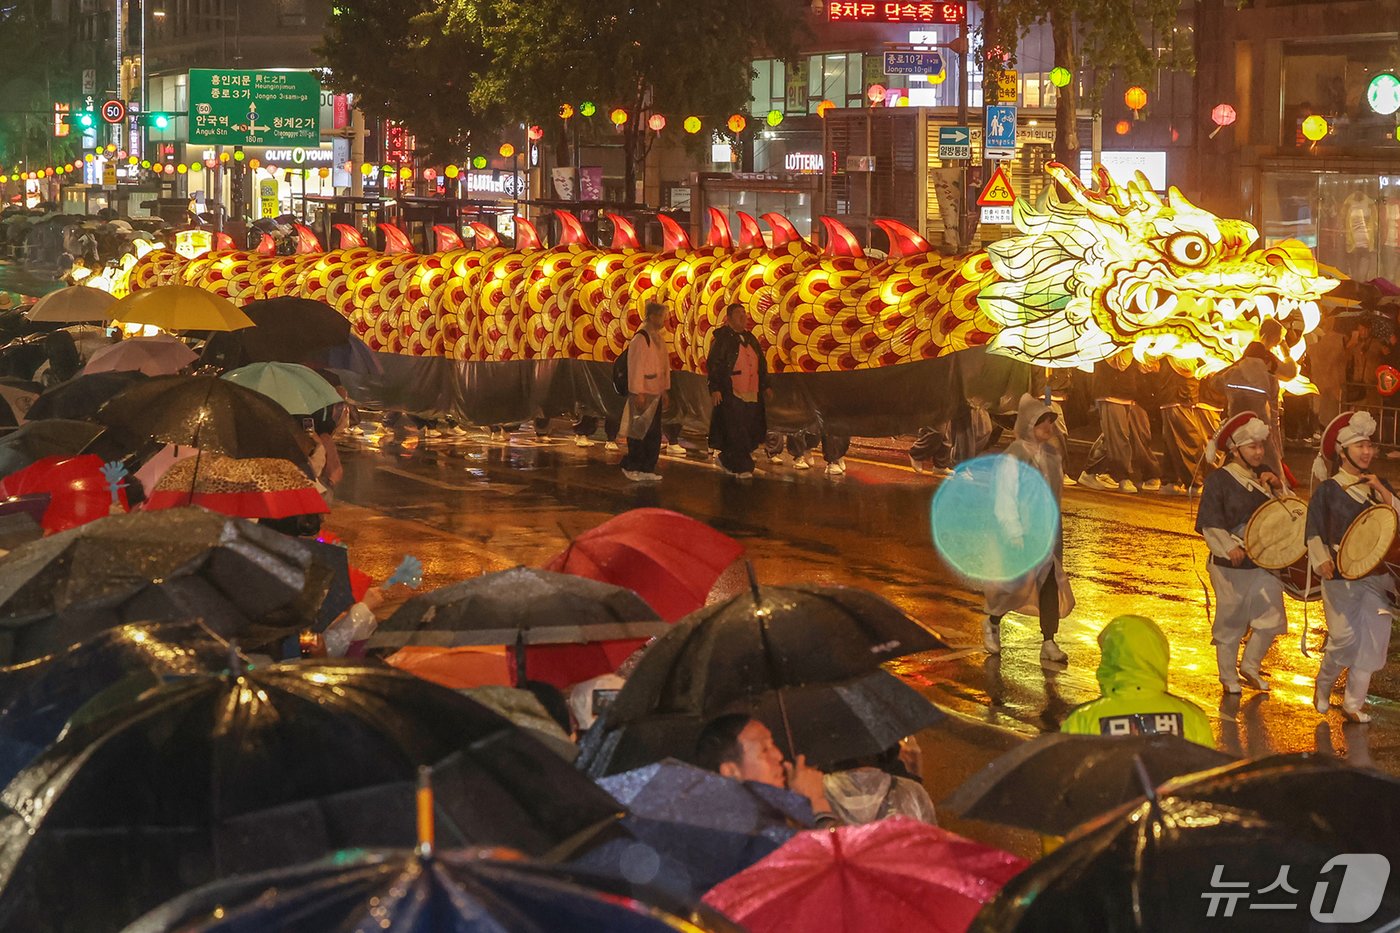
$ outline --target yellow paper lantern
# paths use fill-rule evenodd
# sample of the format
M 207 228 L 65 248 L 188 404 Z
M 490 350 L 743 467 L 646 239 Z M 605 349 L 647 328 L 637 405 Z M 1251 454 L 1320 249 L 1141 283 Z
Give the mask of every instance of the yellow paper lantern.
M 460 172 L 460 170 L 458 166 L 454 164 L 450 164 L 444 169 L 446 177 L 453 179 L 457 178 Z
M 559 108 L 559 116 L 563 119 L 567 120 L 573 117 L 575 113 L 575 109 L 572 104 L 566 103 Z
M 628 115 L 627 111 L 621 108 L 616 108 L 610 112 L 609 119 L 615 125 L 620 126 L 626 123 L 628 119 Z
M 330 174 L 330 169 L 323 167 L 318 170 L 319 177 L 323 179 L 328 178 Z
M 188 173 L 188 167 L 185 163 L 181 163 L 176 166 L 176 172 L 182 175 Z
M 219 154 L 219 161 L 223 163 L 227 163 L 231 157 L 229 152 L 223 152 Z
M 203 167 L 200 162 L 196 161 L 189 164 L 189 171 L 195 173 L 201 172 Z
M 835 108 L 835 104 L 829 100 L 822 100 L 817 106 L 817 115 L 822 118 L 825 118 L 828 112 Z
M 260 160 L 255 158 L 247 160 L 249 168 L 253 170 L 257 170 L 261 164 Z
M 1328 122 L 1324 117 L 1314 114 L 1305 118 L 1302 123 L 1302 131 L 1305 138 L 1310 141 L 1315 142 L 1319 141 L 1328 135 L 1330 128 Z
M 1120 120 L 1115 125 L 1115 132 L 1119 135 L 1127 135 L 1131 129 L 1131 124 L 1125 120 Z
M 743 132 L 747 125 L 747 120 L 740 114 L 734 114 L 727 120 L 727 125 L 731 132 L 737 134 Z
M 784 114 L 781 110 L 775 109 L 769 111 L 766 118 L 766 122 L 770 126 L 776 127 L 782 123 L 784 118 Z
M 360 173 L 364 176 L 368 176 L 372 174 L 373 170 L 373 166 L 369 163 L 362 163 L 360 166 Z
M 683 128 L 687 133 L 692 134 L 698 133 L 702 126 L 702 122 L 698 116 L 689 116 L 683 122 Z
M 516 150 L 513 144 L 507 142 L 502 144 L 498 150 L 501 157 L 506 158 L 510 158 L 514 157 Z
M 406 166 L 404 166 L 399 169 L 399 178 L 406 180 L 411 179 L 412 175 L 412 169 Z
M 1125 103 L 1131 110 L 1136 111 L 1143 109 L 1147 104 L 1148 98 L 1147 92 L 1140 86 L 1133 86 L 1128 88 L 1124 95 L 1124 99 Z

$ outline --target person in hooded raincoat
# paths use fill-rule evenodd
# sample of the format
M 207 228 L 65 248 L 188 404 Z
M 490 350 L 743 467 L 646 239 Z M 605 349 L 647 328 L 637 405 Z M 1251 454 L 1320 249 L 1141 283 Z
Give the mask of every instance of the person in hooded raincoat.
M 838 769 L 824 776 L 823 789 L 835 815 L 843 825 L 861 825 L 894 816 L 903 816 L 937 826 L 936 810 L 928 793 L 919 781 L 892 773 L 881 766 L 884 756 L 877 755 L 838 764 Z
M 999 654 L 1001 649 L 1000 622 L 1008 612 L 1038 613 L 1042 637 L 1041 660 L 1063 665 L 1068 659 L 1055 640 L 1061 619 L 1074 609 L 1074 596 L 1063 566 L 1063 530 L 1057 517 L 1053 546 L 1044 561 L 1025 575 L 1008 582 L 986 582 L 984 591 L 987 615 L 983 622 L 984 647 L 989 654 Z M 1058 507 L 1061 499 L 1064 476 L 1062 461 L 1056 439 L 1056 413 L 1040 399 L 1025 394 L 1020 401 L 1014 430 L 1015 438 L 1004 454 L 1034 468 L 1045 480 Z M 1017 469 L 998 470 L 995 515 L 1002 532 L 1014 541 L 1022 536 L 1021 511 Z
M 1377 426 L 1374 417 L 1365 410 L 1340 414 L 1324 430 L 1319 457 L 1314 462 L 1314 477 L 1320 481 L 1309 500 L 1305 533 L 1310 563 L 1321 579 L 1322 599 L 1329 634 L 1315 683 L 1314 706 L 1320 715 L 1329 711 L 1331 694 L 1344 668 L 1348 671 L 1341 712 L 1350 721 L 1365 723 L 1372 719 L 1364 710 L 1372 675 L 1386 663 L 1393 621 L 1392 608 L 1396 589 L 1395 579 L 1383 563 L 1366 576 L 1345 580 L 1336 568 L 1336 553 L 1346 532 L 1362 512 L 1378 504 L 1400 511 L 1400 502 L 1391 486 L 1370 471 L 1378 450 L 1373 438 Z
M 1155 622 L 1142 616 L 1124 615 L 1113 619 L 1098 636 L 1102 657 L 1096 674 L 1102 696 L 1072 709 L 1061 726 L 1061 732 L 1071 734 L 1121 736 L 1147 734 L 1173 734 L 1199 744 L 1214 748 L 1214 738 L 1207 715 L 1195 704 L 1167 691 L 1170 649 L 1167 639 Z

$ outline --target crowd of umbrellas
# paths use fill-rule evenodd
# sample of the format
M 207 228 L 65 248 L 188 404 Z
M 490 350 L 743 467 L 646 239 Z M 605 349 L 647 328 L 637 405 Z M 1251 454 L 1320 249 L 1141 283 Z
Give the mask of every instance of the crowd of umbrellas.
M 827 770 L 886 751 L 916 733 L 935 768 L 947 714 L 887 669 L 891 661 L 950 648 L 941 637 L 885 599 L 859 588 L 760 582 L 738 542 L 695 520 L 661 509 L 633 509 L 576 536 L 548 562 L 435 585 L 402 601 L 347 658 L 305 657 L 369 584 L 332 536 L 291 535 L 269 521 L 328 509 L 303 470 L 310 441 L 297 420 L 340 399 L 306 364 L 315 353 L 342 352 L 349 335 L 306 304 L 236 309 L 178 291 L 161 303 L 91 312 L 177 331 L 244 334 L 222 349 L 239 364 L 220 376 L 183 374 L 195 356 L 177 337 L 130 338 L 92 355 L 87 372 L 36 395 L 24 422 L 0 446 L 0 702 L 0 929 L 32 931 L 744 931 L 1178 930 L 1204 926 L 1208 894 L 1225 880 L 1264 888 L 1287 864 L 1305 911 L 1316 881 L 1339 852 L 1400 857 L 1400 781 L 1320 755 L 1242 760 L 1168 736 L 1126 738 L 1042 735 L 989 764 L 940 804 L 941 813 L 1038 832 L 1049 853 L 1034 861 L 907 817 L 815 830 L 809 801 L 778 787 L 734 780 L 691 764 L 700 730 L 716 716 L 741 711 L 767 722 L 784 754 Z M 622 683 L 578 741 L 525 686 L 542 683 L 564 690 L 617 672 Z M 1277 915 L 1240 909 L 1231 928 L 1279 929 Z M 1375 916 L 1400 916 L 1400 895 L 1391 884 Z M 393 579 L 418 583 L 411 557 Z

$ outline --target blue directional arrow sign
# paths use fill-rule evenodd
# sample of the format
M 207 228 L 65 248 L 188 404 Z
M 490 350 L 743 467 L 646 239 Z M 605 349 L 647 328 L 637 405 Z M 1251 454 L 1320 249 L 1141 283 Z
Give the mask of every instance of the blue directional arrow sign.
M 900 75 L 940 75 L 944 69 L 944 61 L 941 51 L 884 51 L 884 73 L 889 76 Z
M 987 106 L 984 134 L 984 155 L 990 159 L 1014 159 L 1016 146 L 1017 108 L 1013 106 Z
M 938 154 L 939 160 L 971 159 L 971 132 L 969 126 L 939 126 Z

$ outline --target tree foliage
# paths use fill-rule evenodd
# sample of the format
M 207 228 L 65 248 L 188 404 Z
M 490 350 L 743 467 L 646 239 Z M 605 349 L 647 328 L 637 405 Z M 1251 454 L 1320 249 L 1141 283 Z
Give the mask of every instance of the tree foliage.
M 0 164 L 8 167 L 22 161 L 33 167 L 73 159 L 78 137 L 77 129 L 69 137 L 55 138 L 53 134 L 53 103 L 75 101 L 79 89 L 65 51 L 69 45 L 61 34 L 62 25 L 51 20 L 51 4 L 45 0 L 12 0 L 10 4 L 0 5 L 0 62 L 5 62 L 4 73 L 0 75 Z

